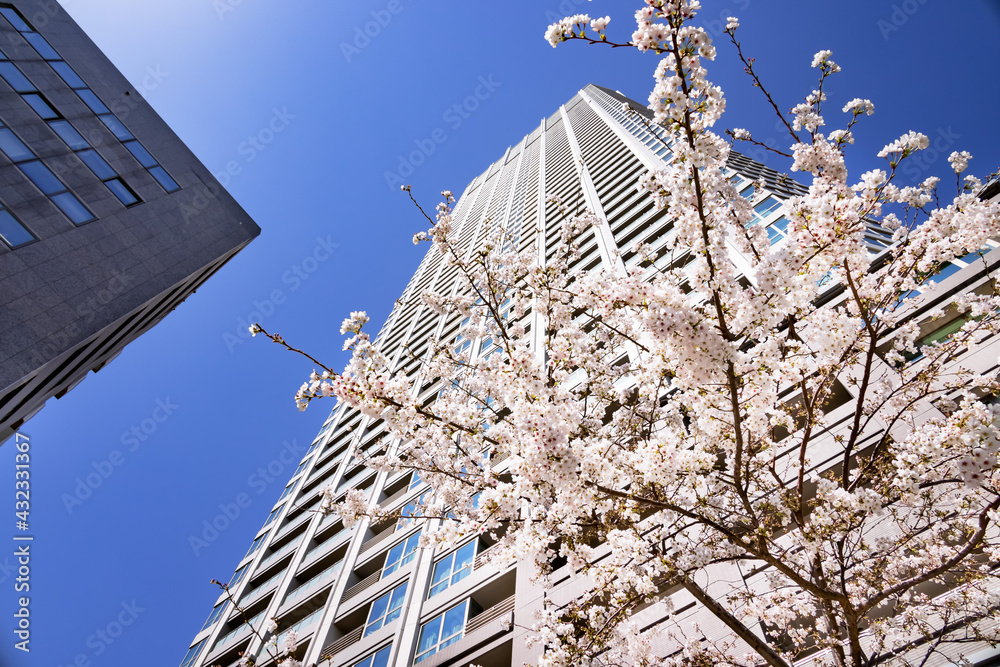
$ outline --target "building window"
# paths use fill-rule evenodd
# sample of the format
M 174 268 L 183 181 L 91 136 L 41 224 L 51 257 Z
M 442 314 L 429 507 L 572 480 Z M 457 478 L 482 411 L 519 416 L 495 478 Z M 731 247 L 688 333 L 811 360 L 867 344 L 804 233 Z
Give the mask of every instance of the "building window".
M 252 544 L 245 557 L 251 556 L 253 554 L 260 548 L 268 536 L 268 532 L 265 533 L 256 538 Z
M 367 636 L 395 620 L 400 616 L 407 588 L 407 582 L 404 582 L 372 603 L 363 636 Z
M 470 610 L 474 613 L 479 612 L 476 604 L 469 599 L 433 618 L 421 627 L 418 642 L 414 664 L 418 663 L 462 638 Z
M 216 606 L 202 627 L 202 629 L 208 628 L 216 622 L 224 613 L 228 605 L 228 600 Z
M 34 154 L 11 130 L 0 123 L 0 150 L 17 165 L 24 175 L 28 178 L 74 223 L 80 224 L 93 220 L 94 216 L 65 186 Z
M 76 154 L 108 188 L 124 206 L 128 207 L 141 201 L 138 196 L 106 161 L 67 120 L 54 120 L 47 123 L 55 131 Z
M 234 589 L 242 580 L 246 574 L 249 568 L 249 563 L 248 563 L 235 572 L 233 576 L 228 585 L 228 589 Z
M 181 663 L 180 667 L 191 667 L 195 662 L 206 643 L 207 639 L 203 639 L 203 640 L 190 648 Z M 4 9 L 0 9 L 1 13 Z
M 391 643 L 375 653 L 353 664 L 351 667 L 387 667 L 391 650 Z
M 282 501 L 282 500 L 290 495 L 293 491 L 297 485 L 299 480 L 297 480 L 285 488 L 281 496 L 279 497 L 278 502 Z
M 384 567 L 380 578 L 384 578 L 404 565 L 410 562 L 414 559 L 419 544 L 420 532 L 417 532 L 399 544 L 390 549 L 387 553 Z
M 400 511 L 400 517 L 397 521 L 394 531 L 400 531 L 411 525 L 419 516 L 428 492 L 425 491 L 421 496 L 407 503 Z
M 264 525 L 265 527 L 268 525 L 279 515 L 283 508 L 283 506 L 277 508 L 272 511 L 265 521 Z
M 477 550 L 477 540 L 474 540 L 454 551 L 435 563 L 432 576 L 431 586 L 428 593 L 429 598 L 445 590 L 471 574 Z
M 0 204 L 0 239 L 13 249 L 36 240 L 36 237 L 25 227 L 4 207 Z
M 30 26 L 15 9 L 0 7 L 0 12 L 22 36 L 52 68 L 56 73 L 102 121 L 112 134 L 126 145 L 152 177 L 169 193 L 179 189 L 179 185 L 139 143 L 132 134 L 89 87 L 86 83 L 46 40 Z M 34 86 L 7 57 L 0 52 L 0 74 L 44 120 L 61 118 L 58 112 L 39 94 Z M 118 183 L 108 183 L 109 188 L 126 206 L 139 202 L 138 196 L 120 179 Z

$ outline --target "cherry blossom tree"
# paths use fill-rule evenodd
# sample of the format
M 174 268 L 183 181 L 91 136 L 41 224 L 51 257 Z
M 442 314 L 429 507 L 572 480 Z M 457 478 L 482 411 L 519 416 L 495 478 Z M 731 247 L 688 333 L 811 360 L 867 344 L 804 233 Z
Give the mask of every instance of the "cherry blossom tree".
M 435 403 L 418 402 L 410 380 L 395 370 L 363 329 L 368 316 L 353 312 L 341 328 L 352 356 L 342 373 L 321 364 L 295 397 L 302 409 L 319 397 L 333 397 L 385 422 L 397 445 L 366 463 L 383 471 L 415 470 L 430 487 L 419 513 L 444 519 L 422 538 L 428 546 L 450 545 L 471 534 L 490 533 L 499 541 L 498 560 L 534 564 L 539 585 L 548 586 L 554 565 L 569 567 L 585 592 L 565 603 L 551 603 L 531 622 L 543 665 L 789 665 L 805 657 L 824 665 L 922 664 L 939 653 L 955 660 L 967 646 L 999 640 L 1000 495 L 997 373 L 963 367 L 962 356 L 1000 329 L 1000 297 L 990 282 L 943 305 L 936 316 L 962 315 L 950 336 L 931 341 L 913 313 L 947 263 L 984 248 L 1000 233 L 1000 206 L 979 199 L 982 182 L 964 174 L 970 154 L 952 154 L 958 193 L 939 202 L 938 178 L 900 184 L 899 165 L 928 146 L 927 136 L 911 131 L 879 151 L 887 164 L 850 182 L 845 164 L 854 125 L 875 110 L 870 100 L 857 99 L 829 115 L 823 85 L 841 70 L 827 50 L 815 54 L 818 87 L 787 114 L 781 113 L 737 41 L 738 20 L 730 19 L 725 34 L 788 131 L 790 148 L 770 147 L 810 180 L 807 193 L 784 201 L 789 239 L 773 246 L 724 168 L 733 142 L 757 142 L 746 130 L 714 131 L 726 106 L 722 91 L 706 78 L 717 48 L 695 21 L 697 0 L 646 0 L 629 41 L 612 42 L 607 17 L 571 16 L 547 29 L 548 42 L 582 41 L 635 48 L 659 55 L 648 107 L 676 158 L 637 183 L 674 222 L 665 253 L 690 253 L 694 260 L 680 268 L 570 272 L 582 233 L 606 223 L 592 212 L 573 217 L 562 227 L 560 251 L 545 266 L 513 249 L 499 229 L 481 252 L 470 252 L 453 235 L 452 195 L 446 191 L 428 230 L 417 235 L 458 269 L 463 283 L 453 292 L 420 295 L 431 309 L 468 319 L 460 333 L 471 340 L 493 339 L 497 350 L 477 357 L 437 340 L 422 358 L 421 382 L 444 386 Z M 670 594 L 683 589 L 731 631 L 719 638 L 671 620 Z M 382 513 L 356 489 L 335 505 L 332 489 L 325 508 L 352 522 Z M 733 568 L 759 571 L 757 586 L 724 582 Z M 891 235 L 892 245 L 879 253 L 865 241 L 872 228 Z M 656 604 L 663 621 L 645 630 L 635 615 Z M 731 259 L 734 245 L 753 269 L 745 275 Z M 665 640 L 679 650 L 666 658 L 653 650 Z M 252 331 L 286 343 L 255 324 Z

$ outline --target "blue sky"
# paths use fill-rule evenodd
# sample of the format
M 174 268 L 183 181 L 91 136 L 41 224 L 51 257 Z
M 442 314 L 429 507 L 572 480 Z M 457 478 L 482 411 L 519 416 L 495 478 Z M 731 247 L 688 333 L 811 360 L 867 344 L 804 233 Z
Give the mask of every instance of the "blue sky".
M 612 16 L 608 34 L 625 39 L 631 34 L 636 0 L 516 0 L 504 3 L 316 0 L 65 0 L 65 7 L 264 230 L 261 236 L 157 327 L 132 345 L 112 364 L 48 406 L 22 430 L 32 439 L 32 652 L 13 650 L 13 558 L 0 553 L 0 665 L 56 667 L 82 659 L 96 666 L 177 665 L 218 597 L 209 579 L 228 579 L 294 468 L 287 466 L 269 482 L 257 470 L 278 467 L 283 446 L 305 450 L 332 406 L 320 403 L 301 415 L 291 399 L 312 366 L 264 341 L 241 337 L 251 317 L 337 367 L 344 363 L 338 325 L 350 311 L 365 309 L 380 326 L 423 255 L 410 238 L 425 225 L 393 182 L 403 159 L 421 163 L 403 178 L 431 208 L 442 188 L 458 191 L 589 81 L 645 100 L 656 57 L 569 42 L 554 50 L 541 38 L 550 20 L 579 11 Z M 905 177 L 948 176 L 946 157 L 953 149 L 973 152 L 971 170 L 984 176 L 1000 166 L 995 65 L 1000 59 L 1000 2 L 968 0 L 958 15 L 947 2 L 847 0 L 834 4 L 795 0 L 705 0 L 704 19 L 717 34 L 729 14 L 742 18 L 742 42 L 785 110 L 814 87 L 813 53 L 829 47 L 844 71 L 829 82 L 828 130 L 838 126 L 842 104 L 855 97 L 871 98 L 877 113 L 859 125 L 849 163 L 854 176 L 880 164 L 873 154 L 910 128 L 931 136 L 932 147 Z M 778 137 L 758 90 L 753 89 L 727 43 L 709 74 L 727 93 L 726 127 L 748 127 L 760 138 Z M 188 541 L 242 493 L 251 503 L 197 554 Z M 13 507 L 14 445 L 0 446 L 0 478 L 8 480 Z M 110 472 L 96 488 L 77 491 L 80 481 L 99 471 Z M 130 622 L 118 637 L 102 636 L 123 613 Z

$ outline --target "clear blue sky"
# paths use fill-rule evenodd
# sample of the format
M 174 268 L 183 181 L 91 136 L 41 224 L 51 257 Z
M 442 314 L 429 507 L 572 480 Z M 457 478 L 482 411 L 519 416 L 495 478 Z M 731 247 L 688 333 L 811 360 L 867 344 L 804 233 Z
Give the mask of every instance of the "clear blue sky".
M 284 441 L 307 447 L 332 405 L 318 404 L 302 415 L 291 398 L 312 367 L 260 339 L 244 340 L 245 319 L 260 311 L 263 324 L 339 368 L 344 362 L 338 325 L 350 311 L 364 309 L 381 325 L 424 253 L 409 240 L 425 224 L 385 175 L 440 128 L 446 137 L 405 180 L 430 207 L 442 188 L 458 191 L 589 81 L 645 100 L 656 57 L 571 43 L 554 50 L 541 38 L 551 18 L 579 11 L 612 16 L 609 35 L 628 38 L 636 0 L 519 0 L 502 3 L 399 0 L 400 13 L 388 15 L 389 0 L 154 0 L 65 0 L 66 8 L 207 166 L 218 174 L 231 166 L 227 187 L 263 229 L 262 235 L 185 303 L 109 365 L 59 401 L 53 401 L 23 429 L 33 441 L 32 653 L 12 649 L 13 577 L 4 573 L 12 547 L 0 553 L 0 666 L 68 666 L 81 654 L 96 667 L 178 664 L 218 594 L 209 579 L 227 580 L 293 470 L 288 467 L 269 485 L 249 478 L 278 457 Z M 972 171 L 987 175 L 1000 164 L 997 130 L 1000 5 L 994 0 L 951 3 L 923 0 L 845 0 L 837 4 L 792 0 L 705 0 L 704 17 L 720 27 L 731 14 L 741 17 L 743 42 L 786 110 L 812 89 L 816 77 L 808 65 L 817 49 L 830 48 L 845 71 L 829 82 L 828 128 L 835 128 L 843 103 L 857 96 L 873 99 L 877 114 L 859 125 L 850 164 L 855 176 L 877 164 L 873 153 L 911 128 L 928 134 L 939 150 L 926 153 L 918 174 L 948 176 L 946 157 L 952 150 L 970 150 Z M 749 128 L 762 139 L 776 134 L 758 91 L 751 88 L 727 43 L 719 43 L 719 57 L 709 76 L 729 97 L 725 126 Z M 208 547 L 195 554 L 188 540 L 242 492 L 253 501 Z M 65 500 L 88 474 L 110 466 L 112 473 L 84 500 L 68 509 Z M 13 512 L 13 441 L 0 448 L 0 476 Z M 447 111 L 475 92 L 485 79 L 493 90 L 466 118 Z M 110 645 L 98 636 L 134 601 L 133 621 Z M 384 20 L 375 37 L 354 41 L 374 13 Z M 337 246 L 326 262 L 302 262 L 330 243 Z M 117 450 L 119 465 L 104 464 Z M 130 440 L 133 426 L 145 440 Z

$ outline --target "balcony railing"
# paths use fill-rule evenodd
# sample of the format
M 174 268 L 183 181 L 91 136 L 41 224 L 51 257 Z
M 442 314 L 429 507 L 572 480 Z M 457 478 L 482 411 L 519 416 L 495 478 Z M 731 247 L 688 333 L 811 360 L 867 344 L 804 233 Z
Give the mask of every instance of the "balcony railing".
M 359 555 L 368 552 L 377 546 L 377 545 L 393 536 L 395 533 L 394 527 L 393 529 L 388 529 L 377 535 L 371 538 L 362 545 Z
M 276 586 L 285 573 L 284 571 L 280 571 L 267 580 L 257 585 L 250 591 L 241 598 L 241 605 L 245 607 L 260 598 L 266 593 L 273 591 Z
M 335 576 L 339 571 L 343 562 L 338 563 L 313 577 L 311 580 L 289 592 L 281 606 L 281 610 L 286 610 L 302 599 L 327 585 L 333 584 L 336 580 Z
M 302 525 L 306 521 L 311 518 L 314 513 L 315 507 L 309 507 L 299 516 L 284 525 L 276 535 L 275 540 L 280 540 L 293 530 Z M 318 501 L 313 504 L 318 506 Z
M 381 503 L 380 507 L 384 510 L 408 495 L 412 493 L 412 489 L 408 487 L 405 487 L 398 491 Z
M 286 545 L 263 560 L 257 568 L 258 572 L 264 569 L 275 561 L 286 555 L 291 551 L 298 547 L 305 535 L 296 538 Z
M 341 605 L 349 599 L 356 596 L 380 580 L 381 576 L 381 569 L 380 569 L 357 584 L 348 589 L 345 592 L 341 600 Z
M 492 621 L 504 615 L 513 611 L 515 607 L 515 596 L 513 595 L 508 598 L 487 609 L 468 622 L 464 634 L 468 635 L 483 627 Z
M 348 647 L 362 639 L 363 626 L 360 626 L 352 631 L 325 647 L 322 652 L 320 658 L 320 662 L 331 658 Z
M 486 565 L 488 560 L 493 553 L 496 553 L 497 545 L 493 545 L 488 547 L 477 555 L 473 564 L 473 571 L 477 570 Z

